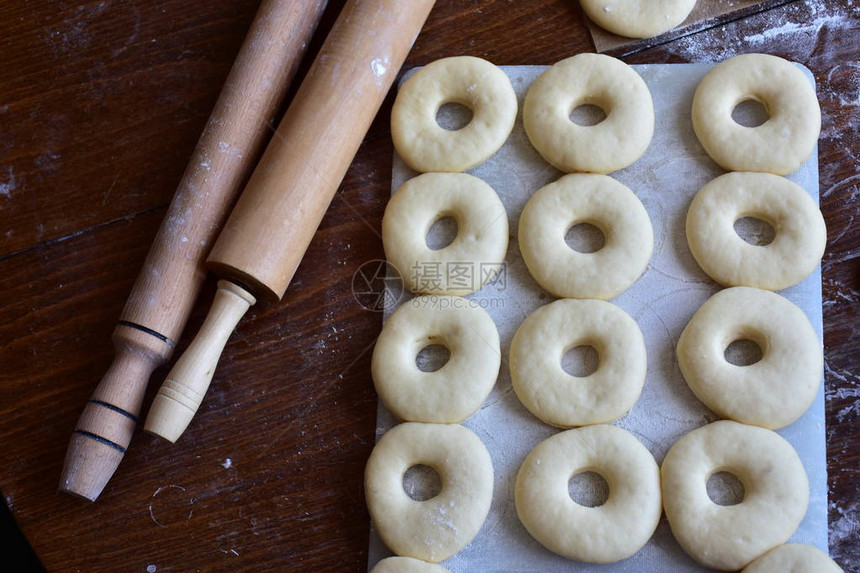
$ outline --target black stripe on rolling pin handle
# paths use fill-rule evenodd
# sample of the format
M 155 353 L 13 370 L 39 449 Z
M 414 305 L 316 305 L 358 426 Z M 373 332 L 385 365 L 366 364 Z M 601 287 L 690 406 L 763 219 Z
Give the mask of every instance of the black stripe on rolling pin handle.
M 144 332 L 153 336 L 159 339 L 168 344 L 172 347 L 175 347 L 175 342 L 174 342 L 165 336 L 156 331 L 135 323 L 121 320 L 122 321 L 118 321 L 118 325 L 126 326 Z
M 98 400 L 91 400 L 88 402 L 105 408 L 118 413 L 136 422 L 138 421 L 138 417 L 121 408 L 105 402 Z
M 83 436 L 98 442 L 104 444 L 117 450 L 124 454 L 127 450 L 118 444 L 107 439 L 92 433 L 84 430 L 76 429 L 73 433 Z

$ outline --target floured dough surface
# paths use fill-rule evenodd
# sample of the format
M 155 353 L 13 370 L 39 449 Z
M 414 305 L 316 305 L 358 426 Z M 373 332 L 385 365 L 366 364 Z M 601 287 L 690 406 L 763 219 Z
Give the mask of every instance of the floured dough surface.
M 766 173 L 734 172 L 722 175 L 709 183 L 698 192 L 691 204 L 686 217 L 686 233 L 691 252 L 698 263 L 709 276 L 724 286 L 748 286 L 771 290 L 780 290 L 798 283 L 810 275 L 819 263 L 824 252 L 827 238 L 825 221 L 816 203 L 804 189 L 786 178 Z M 753 245 L 742 239 L 734 229 L 735 222 L 744 217 L 753 217 L 769 223 L 775 231 L 774 241 L 766 245 Z
M 407 557 L 391 557 L 382 560 L 372 569 L 370 573 L 450 573 L 449 570 L 439 565 Z
M 664 509 L 673 534 L 685 551 L 699 563 L 718 570 L 735 571 L 784 542 L 793 534 L 806 512 L 809 499 L 809 485 L 803 465 L 791 444 L 773 431 L 726 420 L 721 420 L 693 430 L 674 443 L 664 458 L 661 471 Z M 744 488 L 744 499 L 736 505 L 719 505 L 711 500 L 707 491 L 707 481 L 716 472 L 728 472 L 740 480 Z
M 490 456 L 482 442 L 474 433 L 460 425 L 405 423 L 388 430 L 376 444 L 369 458 L 365 473 L 365 494 L 368 508 L 376 531 L 388 548 L 396 554 L 435 563 L 449 558 L 470 543 L 482 526 L 489 511 L 493 490 L 493 468 Z M 413 500 L 404 490 L 403 479 L 407 470 L 414 465 L 425 465 L 435 470 L 441 479 L 442 487 L 438 495 L 424 501 Z
M 561 432 L 538 444 L 527 456 L 517 474 L 515 493 L 517 513 L 522 523 L 533 537 L 550 550 L 569 559 L 597 563 L 612 563 L 632 556 L 652 537 L 661 516 L 661 498 L 658 467 L 652 455 L 634 436 L 622 428 L 606 425 L 597 425 Z M 579 506 L 570 496 L 568 482 L 574 475 L 589 471 L 599 474 L 609 484 L 609 494 L 605 503 L 596 507 Z
M 821 123 L 821 113 L 815 90 L 801 71 L 793 64 L 779 57 L 766 54 L 743 54 L 724 61 L 716 66 L 702 79 L 695 92 L 692 111 L 693 127 L 700 142 L 710 157 L 719 165 L 728 171 L 752 171 L 786 175 L 795 171 L 811 156 L 818 139 Z M 731 115 L 738 104 L 751 100 L 763 104 L 770 118 L 758 127 L 748 127 L 737 123 Z
M 633 38 L 649 38 L 670 30 L 683 22 L 695 6 L 696 0 L 581 0 L 582 7 L 589 18 L 603 28 L 618 35 Z
M 495 384 L 501 361 L 499 334 L 492 319 L 487 312 L 468 299 L 446 296 L 422 296 L 413 299 L 399 308 L 385 323 L 373 351 L 372 374 L 375 387 L 380 398 L 389 410 L 401 420 L 417 422 L 459 423 L 471 416 L 483 403 Z M 448 361 L 438 370 L 427 372 L 417 366 L 416 357 L 423 348 L 433 345 L 445 346 L 450 355 Z
M 524 128 L 531 143 L 543 158 L 558 169 L 565 172 L 607 173 L 628 167 L 644 154 L 652 139 L 655 119 L 653 101 L 647 85 L 637 72 L 619 59 L 600 54 L 582 53 L 557 62 L 538 77 L 528 90 L 523 107 Z M 606 116 L 600 123 L 588 126 L 576 124 L 571 118 L 572 113 L 578 106 L 591 105 L 601 108 Z
M 842 573 L 842 569 L 826 554 L 812 545 L 797 543 L 791 543 L 777 547 L 754 561 L 744 569 L 742 573 Z
M 437 60 L 422 68 L 407 80 L 399 90 L 392 109 L 391 124 L 393 142 L 399 155 L 414 170 L 422 172 L 461 172 L 484 162 L 502 146 L 513 129 L 518 109 L 517 98 L 508 76 L 494 64 L 480 58 L 469 56 L 457 56 Z M 466 107 L 473 113 L 471 121 L 461 129 L 447 130 L 437 123 L 437 114 L 442 105 L 455 102 Z
M 524 207 L 519 221 L 518 240 L 521 253 L 532 277 L 546 290 L 557 297 L 611 299 L 630 287 L 646 271 L 653 249 L 653 229 L 647 212 L 642 203 L 630 189 L 609 176 L 592 174 L 569 174 L 535 192 Z M 581 222 L 596 226 L 604 236 L 604 245 L 595 252 L 585 253 L 572 249 L 565 241 L 567 231 Z
M 439 294 L 463 296 L 481 289 L 485 283 L 493 280 L 496 271 L 500 269 L 508 248 L 508 220 L 505 208 L 495 191 L 485 182 L 474 176 L 462 173 L 426 173 L 409 180 L 398 189 L 388 203 L 382 221 L 383 245 L 388 262 L 397 268 L 409 291 L 421 294 Z M 451 243 L 439 250 L 428 247 L 426 236 L 435 222 L 446 217 L 453 217 L 457 224 L 457 235 Z
M 518 398 L 529 411 L 547 424 L 566 428 L 610 422 L 627 413 L 640 396 L 645 380 L 647 358 L 644 339 L 635 321 L 620 308 L 606 301 L 561 299 L 539 308 L 526 318 L 517 330 L 511 343 L 510 364 L 513 386 Z M 599 356 L 598 368 L 586 377 L 573 376 L 562 368 L 562 358 L 565 352 L 578 346 L 592 346 Z
M 771 429 L 782 428 L 797 420 L 811 405 L 820 389 L 823 366 L 823 348 L 809 320 L 800 308 L 776 293 L 748 287 L 733 287 L 718 292 L 702 305 L 690 320 L 680 336 L 677 347 L 677 359 L 681 371 L 690 388 L 703 403 L 722 417 Z M 761 360 L 742 367 L 731 363 L 725 358 L 725 351 L 732 342 L 749 339 L 761 349 Z

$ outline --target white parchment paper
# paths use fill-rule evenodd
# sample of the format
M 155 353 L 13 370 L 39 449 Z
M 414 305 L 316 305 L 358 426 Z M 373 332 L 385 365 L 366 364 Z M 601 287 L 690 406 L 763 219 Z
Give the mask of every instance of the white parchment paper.
M 655 234 L 654 252 L 646 273 L 627 291 L 611 301 L 631 315 L 644 333 L 648 355 L 648 371 L 643 393 L 630 413 L 614 423 L 632 432 L 661 463 L 668 448 L 686 432 L 717 419 L 690 391 L 677 366 L 674 350 L 679 336 L 692 314 L 721 287 L 707 277 L 694 261 L 687 246 L 684 225 L 687 207 L 698 189 L 724 172 L 709 159 L 693 133 L 690 115 L 693 92 L 712 64 L 633 65 L 648 85 L 655 103 L 656 123 L 654 138 L 646 154 L 630 168 L 610 174 L 633 190 L 648 210 Z M 487 162 L 469 172 L 495 188 L 506 207 L 511 229 L 505 280 L 470 296 L 488 310 L 501 334 L 502 367 L 495 388 L 481 409 L 464 424 L 480 437 L 492 457 L 495 475 L 494 499 L 485 525 L 470 545 L 442 564 L 454 573 L 591 571 L 610 572 L 660 571 L 669 573 L 707 570 L 690 559 L 675 541 L 664 516 L 650 543 L 630 559 L 610 565 L 578 564 L 552 554 L 531 537 L 517 519 L 513 484 L 520 464 L 533 447 L 559 430 L 543 424 L 523 407 L 512 390 L 508 359 L 511 337 L 526 316 L 539 307 L 554 300 L 531 279 L 517 247 L 517 223 L 523 206 L 534 191 L 562 176 L 535 152 L 523 131 L 521 112 L 507 144 Z M 797 449 L 809 477 L 811 496 L 807 514 L 791 541 L 810 543 L 827 552 L 827 488 L 823 390 L 812 406 L 797 422 L 778 432 Z M 803 282 L 780 293 L 804 310 L 822 340 L 821 280 L 819 268 Z M 546 66 L 503 67 L 517 91 L 520 107 L 528 87 Z M 817 202 L 818 198 L 817 151 L 790 179 L 805 188 Z M 395 156 L 391 191 L 416 174 Z M 369 567 L 390 554 L 371 528 Z M 377 439 L 398 421 L 380 404 L 378 414 Z

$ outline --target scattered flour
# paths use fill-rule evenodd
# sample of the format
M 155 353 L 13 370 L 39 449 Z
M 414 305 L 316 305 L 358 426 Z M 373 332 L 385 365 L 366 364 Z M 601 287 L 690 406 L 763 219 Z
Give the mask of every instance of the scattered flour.
M 846 555 L 843 560 L 842 564 L 846 566 L 846 571 L 848 571 L 850 566 L 849 559 L 860 559 L 860 503 L 855 503 L 844 509 L 833 504 L 830 504 L 831 511 L 834 511 L 840 516 L 830 522 L 830 542 L 831 546 L 843 549 Z M 850 563 L 856 563 L 855 560 Z
M 779 36 L 798 33 L 809 34 L 818 34 L 823 26 L 828 26 L 840 28 L 847 26 L 847 20 L 841 16 L 828 16 L 809 22 L 798 23 L 794 22 L 787 22 L 781 26 L 767 29 L 763 32 L 756 34 L 745 36 L 743 40 L 754 45 L 769 41 Z
M 382 77 L 388 70 L 390 65 L 390 61 L 387 56 L 383 58 L 377 58 L 371 61 L 371 69 L 375 77 Z
M 754 34 L 742 35 L 746 27 L 731 22 L 704 34 L 694 34 L 680 39 L 666 47 L 690 61 L 720 61 L 741 53 L 753 52 L 759 49 L 764 52 L 774 52 L 782 48 L 799 55 L 794 58 L 804 64 L 816 53 L 815 49 L 825 31 L 830 31 L 835 37 L 848 37 L 852 36 L 854 1 L 850 0 L 842 6 L 834 7 L 824 0 L 810 0 L 772 9 L 744 20 L 759 23 L 759 29 L 764 31 Z
M 17 182 L 12 166 L 7 166 L 6 171 L 6 180 L 4 181 L 0 178 L 0 195 L 9 198 L 13 191 L 17 190 Z

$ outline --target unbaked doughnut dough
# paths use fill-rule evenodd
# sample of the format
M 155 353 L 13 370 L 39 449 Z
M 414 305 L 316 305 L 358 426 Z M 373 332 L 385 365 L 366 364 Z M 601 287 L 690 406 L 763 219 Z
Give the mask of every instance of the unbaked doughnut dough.
M 544 422 L 557 427 L 573 427 L 609 422 L 627 413 L 640 396 L 646 375 L 646 352 L 643 335 L 634 320 L 620 308 L 606 301 L 562 299 L 541 307 L 527 317 L 517 330 L 511 342 L 510 367 L 514 391 L 525 407 Z M 592 346 L 598 353 L 599 363 L 596 371 L 585 377 L 571 376 L 562 367 L 562 356 L 576 346 Z
M 515 496 L 518 517 L 530 534 L 549 550 L 569 559 L 597 563 L 609 563 L 628 558 L 646 544 L 656 530 L 662 510 L 659 469 L 651 453 L 629 431 L 610 425 L 597 425 L 561 432 L 541 442 L 527 456 L 517 474 Z M 568 482 L 575 475 L 590 471 L 597 473 L 609 484 L 609 495 L 605 503 L 596 507 L 581 506 L 570 498 Z
M 745 54 L 730 58 L 714 67 L 702 80 L 695 92 L 692 111 L 692 120 L 696 135 L 707 153 L 715 162 L 728 171 L 746 171 L 767 172 L 783 175 L 793 172 L 813 153 L 820 132 L 821 114 L 815 91 L 804 73 L 793 64 L 779 57 L 763 54 Z M 764 106 L 770 117 L 765 123 L 756 127 L 746 127 L 734 121 L 731 114 L 739 103 L 750 100 L 758 102 Z
M 650 38 L 674 28 L 684 21 L 694 7 L 696 0 L 581 0 L 582 7 L 588 17 L 601 27 L 618 35 L 634 38 Z
M 387 205 L 382 222 L 383 245 L 388 261 L 398 269 L 407 287 L 413 292 L 421 294 L 447 294 L 463 296 L 479 289 L 494 278 L 501 267 L 508 247 L 508 220 L 504 205 L 491 187 L 479 178 L 464 173 L 426 173 L 409 180 L 396 191 Z M 457 221 L 458 231 L 454 241 L 442 249 L 434 250 L 427 246 L 426 235 L 436 220 L 451 216 Z
M 641 157 L 650 143 L 654 128 L 654 110 L 651 95 L 643 79 L 624 62 L 606 55 L 583 53 L 560 61 L 548 69 L 534 81 L 525 98 L 523 114 L 524 128 L 531 143 L 544 159 L 561 171 L 605 173 L 625 168 Z M 606 119 L 595 125 L 582 127 L 569 118 L 573 110 L 582 105 L 593 105 L 603 109 Z
M 557 297 L 611 299 L 625 290 L 637 280 L 646 269 L 653 249 L 653 231 L 647 211 L 632 191 L 622 184 L 608 176 L 591 174 L 569 174 L 535 192 L 524 207 L 519 221 L 518 236 L 520 250 L 532 277 L 547 291 Z M 565 233 L 578 223 L 588 223 L 598 228 L 604 235 L 605 245 L 594 253 L 583 253 L 570 248 L 565 241 Z
M 372 569 L 370 573 L 450 573 L 449 570 L 439 565 L 429 563 L 420 560 L 407 557 L 389 557 L 378 562 L 376 566 Z
M 783 177 L 765 173 L 735 172 L 725 174 L 711 181 L 698 192 L 691 204 L 686 217 L 686 233 L 691 252 L 698 263 L 709 276 L 724 286 L 749 286 L 771 290 L 779 290 L 797 284 L 808 276 L 817 266 L 824 252 L 827 238 L 824 219 L 815 202 L 803 188 Z M 745 217 L 753 217 L 769 223 L 776 231 L 774 241 L 764 246 L 750 245 L 736 233 L 733 226 L 736 221 Z
M 842 569 L 826 554 L 814 546 L 798 543 L 790 543 L 778 547 L 755 560 L 744 569 L 742 573 L 842 573 Z
M 422 296 L 407 302 L 388 318 L 375 345 L 372 361 L 372 376 L 379 396 L 388 409 L 401 420 L 417 422 L 456 423 L 464 421 L 480 407 L 495 384 L 501 361 L 499 335 L 492 318 L 474 301 L 458 297 L 436 296 Z M 450 351 L 449 361 L 437 371 L 423 372 L 416 366 L 416 356 L 424 348 L 431 345 L 443 345 Z
M 458 56 L 437 60 L 420 69 L 403 84 L 398 93 L 393 106 L 391 120 L 392 138 L 398 154 L 414 170 L 424 172 L 461 172 L 484 162 L 504 144 L 514 125 L 518 108 L 516 95 L 509 79 L 501 69 L 483 59 L 469 56 Z M 458 103 L 469 108 L 474 113 L 470 124 L 454 132 L 441 127 L 437 121 L 437 112 L 445 103 Z
M 661 471 L 664 510 L 674 536 L 689 555 L 703 565 L 719 570 L 736 571 L 771 549 L 783 543 L 793 534 L 806 512 L 809 498 L 809 483 L 802 463 L 792 445 L 773 431 L 726 420 L 721 420 L 693 430 L 674 443 L 664 458 Z M 707 492 L 707 481 L 716 472 L 728 472 L 740 480 L 744 488 L 744 499 L 736 505 L 722 506 L 712 501 Z
M 376 530 L 383 542 L 396 554 L 435 563 L 451 557 L 471 542 L 482 526 L 489 511 L 493 489 L 493 468 L 489 453 L 476 435 L 461 425 L 405 423 L 394 427 L 384 434 L 371 453 L 365 470 L 365 492 L 368 508 Z M 404 490 L 403 479 L 406 471 L 414 465 L 427 465 L 440 475 L 442 487 L 438 495 L 425 501 L 412 500 Z
M 775 429 L 789 425 L 806 412 L 819 392 L 823 369 L 823 352 L 821 343 L 808 319 L 801 309 L 783 297 L 772 292 L 748 287 L 733 287 L 718 292 L 702 305 L 689 322 L 680 336 L 677 348 L 679 367 L 690 388 L 702 402 L 720 416 L 749 424 Z M 750 340 L 756 343 L 762 351 L 762 358 L 754 364 L 739 367 L 727 361 L 723 353 L 733 341 Z

